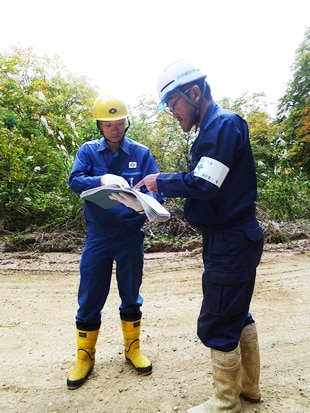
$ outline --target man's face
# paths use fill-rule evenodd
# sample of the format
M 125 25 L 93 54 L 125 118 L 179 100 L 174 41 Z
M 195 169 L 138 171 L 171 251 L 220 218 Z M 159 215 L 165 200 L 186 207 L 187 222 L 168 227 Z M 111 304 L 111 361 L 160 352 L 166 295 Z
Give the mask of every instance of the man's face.
M 114 143 L 118 143 L 122 140 L 124 136 L 127 123 L 127 119 L 120 119 L 122 120 L 110 121 L 99 121 L 100 128 L 104 136 L 109 142 Z
M 170 97 L 168 98 L 167 105 L 173 117 L 178 120 L 180 126 L 184 132 L 189 132 L 194 124 L 195 120 L 195 108 L 184 99 L 178 91 L 173 92 Z M 187 94 L 190 91 L 186 91 Z

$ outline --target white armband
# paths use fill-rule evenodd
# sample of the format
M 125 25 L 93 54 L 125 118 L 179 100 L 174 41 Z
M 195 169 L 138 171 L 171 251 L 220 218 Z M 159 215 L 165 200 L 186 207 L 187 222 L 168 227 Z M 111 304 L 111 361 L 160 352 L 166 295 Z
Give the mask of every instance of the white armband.
M 228 167 L 222 163 L 214 159 L 207 157 L 202 157 L 194 170 L 194 176 L 201 178 L 212 183 L 220 188 L 229 171 Z

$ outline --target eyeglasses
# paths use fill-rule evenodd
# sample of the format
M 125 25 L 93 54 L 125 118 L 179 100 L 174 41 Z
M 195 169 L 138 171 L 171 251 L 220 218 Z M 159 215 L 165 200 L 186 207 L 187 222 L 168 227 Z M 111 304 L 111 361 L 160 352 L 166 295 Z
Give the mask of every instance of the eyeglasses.
M 183 93 L 185 95 L 192 89 L 190 88 L 185 91 L 181 93 L 183 94 L 181 95 L 179 96 L 169 108 L 170 112 L 173 115 L 174 114 L 177 103 L 183 96 L 184 99 Z

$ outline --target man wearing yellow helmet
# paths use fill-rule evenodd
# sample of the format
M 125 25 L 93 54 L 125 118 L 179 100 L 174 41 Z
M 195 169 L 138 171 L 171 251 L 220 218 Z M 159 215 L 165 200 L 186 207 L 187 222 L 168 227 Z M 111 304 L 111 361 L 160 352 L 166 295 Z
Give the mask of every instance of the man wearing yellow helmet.
M 150 191 L 159 192 L 163 197 L 185 197 L 184 216 L 190 224 L 201 230 L 203 238 L 202 251 L 204 270 L 202 277 L 203 299 L 197 325 L 197 333 L 204 345 L 210 348 L 213 369 L 214 393 L 211 399 L 200 405 L 189 409 L 187 413 L 217 413 L 224 412 L 241 413 L 240 396 L 250 402 L 260 403 L 259 379 L 260 375 L 260 363 L 258 341 L 256 326 L 249 309 L 255 283 L 256 269 L 259 263 L 263 247 L 263 233 L 256 217 L 255 202 L 257 194 L 255 167 L 250 143 L 247 122 L 234 112 L 220 108 L 212 99 L 210 87 L 200 69 L 187 61 L 181 60 L 171 64 L 160 75 L 157 83 L 160 100 L 158 109 L 168 108 L 172 115 L 179 123 L 184 133 L 194 128 L 200 131 L 191 148 L 190 159 L 190 171 L 154 174 L 145 177 L 135 188 L 146 185 Z
M 142 297 L 139 292 L 142 281 L 144 247 L 143 248 L 144 233 L 142 228 L 146 218 L 140 204 L 127 203 L 130 207 L 120 204 L 110 209 L 103 209 L 86 199 L 83 212 L 87 228 L 87 235 L 80 262 L 80 282 L 78 294 L 79 307 L 76 315 L 77 359 L 74 367 L 67 379 L 68 389 L 76 389 L 84 383 L 95 363 L 95 349 L 101 323 L 101 314 L 109 292 L 114 260 L 116 264 L 116 276 L 121 302 L 119 309 L 124 339 L 125 357 L 139 373 L 146 375 L 152 373 L 152 364 L 140 349 L 140 334 Z M 146 175 L 158 172 L 158 167 L 148 148 L 127 137 L 125 132 L 129 129 L 128 108 L 123 101 L 111 95 L 102 95 L 97 98 L 93 107 L 93 116 L 96 121 L 101 137 L 84 143 L 78 151 L 69 179 L 69 186 L 77 195 L 83 191 L 103 185 L 117 184 L 121 186 L 133 186 Z M 149 193 L 145 187 L 142 191 L 162 202 L 162 198 L 156 194 Z

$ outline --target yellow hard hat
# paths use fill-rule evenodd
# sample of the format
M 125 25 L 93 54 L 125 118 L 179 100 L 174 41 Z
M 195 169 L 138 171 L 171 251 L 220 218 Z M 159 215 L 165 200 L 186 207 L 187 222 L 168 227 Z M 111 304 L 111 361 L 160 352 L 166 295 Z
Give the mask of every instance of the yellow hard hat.
M 127 106 L 123 101 L 112 95 L 101 95 L 94 101 L 93 112 L 93 118 L 96 120 L 110 121 L 114 121 L 123 119 L 127 118 L 129 114 Z

